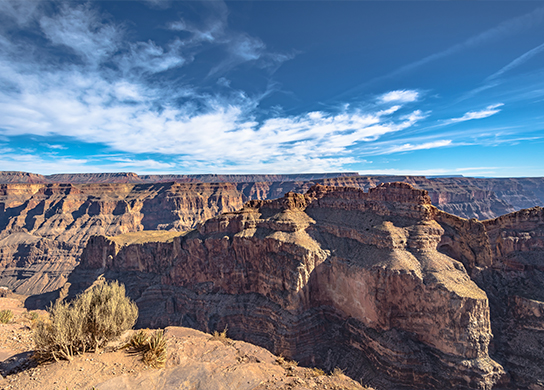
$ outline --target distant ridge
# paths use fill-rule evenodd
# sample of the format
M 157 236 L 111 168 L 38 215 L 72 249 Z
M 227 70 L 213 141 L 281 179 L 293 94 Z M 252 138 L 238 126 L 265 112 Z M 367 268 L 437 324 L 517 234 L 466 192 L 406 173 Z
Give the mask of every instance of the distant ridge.
M 99 173 L 55 174 L 49 175 L 45 175 L 16 171 L 0 171 L 0 184 L 31 183 L 41 184 L 62 183 L 84 184 L 99 183 L 152 183 L 169 182 L 192 183 L 224 183 L 265 182 L 300 181 L 307 181 L 341 177 L 357 176 L 358 172 L 314 173 L 288 174 L 203 174 L 187 175 L 183 174 L 145 175 L 139 175 L 133 172 Z

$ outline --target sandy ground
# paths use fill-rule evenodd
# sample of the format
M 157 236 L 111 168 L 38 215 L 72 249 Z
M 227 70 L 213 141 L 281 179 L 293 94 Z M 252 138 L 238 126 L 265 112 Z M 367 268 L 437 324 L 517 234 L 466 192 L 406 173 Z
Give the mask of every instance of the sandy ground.
M 116 390 L 154 390 L 165 389 L 188 390 L 263 390 L 267 389 L 332 390 L 357 390 L 365 388 L 343 375 L 326 375 L 315 369 L 299 367 L 293 362 L 286 361 L 257 346 L 241 341 L 219 338 L 189 328 L 169 327 L 165 329 L 168 354 L 166 366 L 160 370 L 147 367 L 141 362 L 141 356 L 120 348 L 134 331 L 128 331 L 118 340 L 112 343 L 100 353 L 90 353 L 74 358 L 71 362 L 63 361 L 38 365 L 32 358 L 32 330 L 38 317 L 46 316 L 47 312 L 28 313 L 23 307 L 21 297 L 0 298 L 0 310 L 9 309 L 15 313 L 11 323 L 0 325 L 0 389 L 13 390 L 73 390 L 77 389 Z

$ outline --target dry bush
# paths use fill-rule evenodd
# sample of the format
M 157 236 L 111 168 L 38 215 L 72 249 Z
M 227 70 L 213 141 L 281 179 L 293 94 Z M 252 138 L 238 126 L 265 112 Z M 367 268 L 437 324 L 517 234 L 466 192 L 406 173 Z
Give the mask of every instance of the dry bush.
M 312 368 L 311 371 L 311 376 L 313 377 L 317 377 L 326 375 L 324 371 L 324 370 L 317 368 Z
M 0 323 L 6 324 L 10 322 L 11 321 L 13 317 L 13 313 L 11 310 L 7 309 L 8 310 L 1 310 L 0 313 Z
M 133 334 L 133 335 L 130 339 L 127 344 L 126 344 L 121 348 L 127 348 L 135 352 L 142 352 L 146 350 L 147 348 L 148 336 L 146 331 L 144 330 L 139 330 L 137 333 Z
M 50 318 L 49 322 L 38 322 L 34 333 L 35 349 L 35 356 L 41 361 L 65 359 L 70 360 L 75 356 L 92 350 L 97 351 L 110 341 L 135 324 L 138 314 L 138 310 L 136 306 L 125 294 L 124 286 L 115 281 L 110 283 L 104 282 L 93 286 L 69 303 L 58 301 L 49 309 Z
M 298 362 L 289 359 L 284 357 L 280 354 L 276 359 L 275 362 L 282 367 L 287 370 L 292 370 L 296 367 L 298 366 Z
M 96 350 L 104 346 L 106 342 L 119 336 L 125 331 L 133 327 L 138 317 L 138 310 L 136 304 L 126 297 L 124 285 L 115 281 L 110 283 L 101 283 L 94 286 L 79 297 L 77 300 L 79 310 L 87 313 L 86 320 L 86 332 L 91 337 L 94 344 L 92 347 Z
M 227 325 L 222 332 L 214 331 L 210 340 L 215 340 L 223 342 L 225 344 L 230 345 L 232 342 L 233 341 L 229 338 L 227 336 L 228 325 Z
M 35 352 L 35 356 L 41 361 L 65 359 L 70 360 L 76 355 L 85 352 L 89 344 L 89 338 L 85 331 L 85 316 L 86 314 L 74 308 L 69 304 L 64 302 L 58 301 L 49 309 L 50 317 L 50 321 L 38 323 L 34 332 Z
M 39 315 L 38 312 L 32 311 L 28 313 L 28 318 L 33 322 L 37 321 L 39 319 Z
M 344 371 L 340 368 L 339 367 L 335 367 L 333 371 L 331 372 L 331 376 L 335 376 L 336 377 L 344 375 Z
M 131 337 L 127 344 L 122 347 L 127 348 L 135 353 L 141 353 L 143 363 L 150 367 L 157 368 L 165 367 L 164 366 L 166 362 L 167 354 L 166 338 L 164 336 L 164 330 L 159 330 L 149 337 L 146 330 L 140 330 Z

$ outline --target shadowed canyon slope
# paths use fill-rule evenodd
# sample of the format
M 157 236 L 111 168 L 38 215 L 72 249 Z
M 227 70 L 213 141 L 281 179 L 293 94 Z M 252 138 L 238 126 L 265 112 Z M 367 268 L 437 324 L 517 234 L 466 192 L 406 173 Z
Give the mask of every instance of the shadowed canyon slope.
M 443 212 L 433 206 L 427 193 L 403 183 L 379 185 L 366 193 L 359 189 L 346 187 L 313 186 L 305 195 L 290 193 L 278 200 L 250 201 L 242 210 L 212 218 L 186 234 L 152 237 L 160 233 L 127 234 L 112 238 L 97 236 L 92 238 L 82 256 L 82 262 L 70 278 L 72 292 L 78 291 L 99 274 L 122 280 L 141 308 L 140 326 L 184 325 L 208 331 L 228 327 L 231 336 L 252 342 L 310 365 L 317 365 L 327 369 L 340 366 L 353 377 L 383 389 L 404 386 L 412 388 L 469 388 L 490 389 L 497 386 L 529 386 L 538 382 L 539 370 L 529 376 L 515 365 L 521 358 L 529 360 L 523 340 L 501 342 L 520 329 L 538 340 L 541 308 L 536 285 L 524 296 L 513 290 L 503 290 L 502 285 L 534 269 L 543 259 L 542 243 L 543 212 L 541 208 L 525 210 L 490 221 L 467 220 Z M 518 348 L 516 359 L 507 358 L 508 348 Z M 520 318 L 531 318 L 532 323 L 511 324 Z M 490 295 L 491 309 L 486 290 L 498 290 Z M 518 274 L 510 275 L 505 266 Z
M 137 175 L 133 173 L 63 174 L 45 176 L 21 172 L 0 172 L 0 283 L 20 293 L 33 294 L 52 291 L 62 286 L 69 274 L 77 264 L 82 250 L 90 237 L 95 234 L 113 235 L 151 229 L 185 231 L 192 229 L 200 222 L 225 212 L 238 210 L 249 199 L 276 199 L 288 191 L 303 192 L 317 183 L 335 186 L 349 186 L 368 190 L 383 182 L 404 181 L 416 187 L 428 190 L 433 204 L 445 211 L 467 218 L 492 218 L 521 208 L 544 204 L 544 179 L 514 179 L 428 178 L 413 176 L 361 176 L 354 174 L 245 175 Z

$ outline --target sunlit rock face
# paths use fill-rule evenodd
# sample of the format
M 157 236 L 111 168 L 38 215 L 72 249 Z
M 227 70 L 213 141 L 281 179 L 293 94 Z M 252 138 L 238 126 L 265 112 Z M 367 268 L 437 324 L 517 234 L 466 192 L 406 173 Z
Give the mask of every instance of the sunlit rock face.
M 471 222 L 446 214 L 432 206 L 427 192 L 403 183 L 391 183 L 378 186 L 366 192 L 356 188 L 344 187 L 314 186 L 305 194 L 288 193 L 281 199 L 248 202 L 240 211 L 221 215 L 198 225 L 197 230 L 166 240 L 129 244 L 122 238 L 93 237 L 83 254 L 81 264 L 70 279 L 75 292 L 89 277 L 101 273 L 124 282 L 140 307 L 140 326 L 186 325 L 208 331 L 228 327 L 230 336 L 252 342 L 301 362 L 329 369 L 340 366 L 352 376 L 386 388 L 401 385 L 413 388 L 473 388 L 490 389 L 504 374 L 503 367 L 489 357 L 488 349 L 492 336 L 487 294 L 467 275 L 466 267 L 472 266 L 471 272 L 482 268 L 490 259 L 481 256 L 460 261 L 439 250 L 448 242 L 450 253 L 469 251 L 482 243 L 470 234 Z M 458 233 L 456 223 L 464 229 Z

